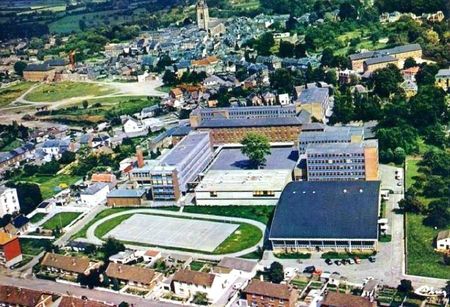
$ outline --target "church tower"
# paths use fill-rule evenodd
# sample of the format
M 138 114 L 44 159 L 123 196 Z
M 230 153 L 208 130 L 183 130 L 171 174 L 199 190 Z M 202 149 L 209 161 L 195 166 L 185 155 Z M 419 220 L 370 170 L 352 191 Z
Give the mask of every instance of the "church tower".
M 199 0 L 197 3 L 196 7 L 197 15 L 197 22 L 198 28 L 208 31 L 208 25 L 210 21 L 209 16 L 209 12 L 208 7 L 205 0 Z

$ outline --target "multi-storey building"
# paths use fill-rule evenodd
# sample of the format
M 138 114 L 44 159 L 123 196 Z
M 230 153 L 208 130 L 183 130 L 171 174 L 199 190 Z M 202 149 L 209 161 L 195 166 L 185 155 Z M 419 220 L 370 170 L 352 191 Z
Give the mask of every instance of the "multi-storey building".
M 327 111 L 329 107 L 329 89 L 327 88 L 311 87 L 313 88 L 306 88 L 302 90 L 299 96 L 297 101 L 299 104 L 299 108 L 306 111 L 310 113 L 312 117 L 319 121 L 324 121 Z
M 295 290 L 287 285 L 277 284 L 261 281 L 254 279 L 249 284 L 244 290 L 245 295 L 248 305 L 256 307 L 271 306 L 277 307 L 280 306 L 295 306 L 297 300 L 298 294 Z
M 213 150 L 210 138 L 209 132 L 193 132 L 188 135 L 182 140 L 166 155 L 162 157 L 158 165 L 153 168 L 150 173 L 152 187 L 153 199 L 158 200 L 178 200 L 189 188 L 189 183 L 193 182 L 198 176 L 207 166 L 213 160 Z
M 0 217 L 2 217 L 6 214 L 12 214 L 19 211 L 20 209 L 19 201 L 18 199 L 17 190 L 13 188 L 9 188 L 5 186 L 0 186 Z
M 342 143 L 320 144 L 310 144 L 306 149 L 306 159 L 307 181 L 342 181 L 363 180 L 370 181 L 379 180 L 378 145 L 377 140 L 370 140 L 357 143 Z
M 22 261 L 22 256 L 20 243 L 18 237 L 2 231 L 0 231 L 0 265 L 4 266 L 9 267 L 21 261 Z

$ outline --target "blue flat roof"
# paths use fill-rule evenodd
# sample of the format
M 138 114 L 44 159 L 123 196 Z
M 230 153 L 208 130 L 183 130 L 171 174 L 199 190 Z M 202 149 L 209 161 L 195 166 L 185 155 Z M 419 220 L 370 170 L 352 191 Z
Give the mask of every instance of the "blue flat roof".
M 249 159 L 242 153 L 240 148 L 223 148 L 216 157 L 209 170 L 234 170 L 253 169 L 252 165 Z M 266 157 L 266 164 L 260 169 L 294 169 L 299 156 L 297 148 L 287 147 L 271 147 L 271 154 Z

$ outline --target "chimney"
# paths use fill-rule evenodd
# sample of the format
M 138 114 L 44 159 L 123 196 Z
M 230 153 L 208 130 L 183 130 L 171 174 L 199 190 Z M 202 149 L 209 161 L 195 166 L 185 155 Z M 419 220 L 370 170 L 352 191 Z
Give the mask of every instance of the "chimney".
M 137 146 L 136 149 L 137 166 L 140 168 L 142 168 L 144 165 L 144 160 L 143 151 L 141 146 Z

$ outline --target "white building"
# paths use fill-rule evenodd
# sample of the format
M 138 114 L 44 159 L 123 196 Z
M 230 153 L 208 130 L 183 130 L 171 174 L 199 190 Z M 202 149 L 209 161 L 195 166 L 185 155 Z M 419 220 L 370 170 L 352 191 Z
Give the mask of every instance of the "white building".
M 280 104 L 283 105 L 291 104 L 290 103 L 290 99 L 289 94 L 285 93 L 283 94 L 278 95 L 278 99 Z
M 255 276 L 259 266 L 257 262 L 253 260 L 249 260 L 245 259 L 229 257 L 224 257 L 217 265 L 214 269 L 213 269 L 215 273 L 224 274 L 230 274 L 230 276 L 241 277 L 249 280 Z
M 224 293 L 229 286 L 227 279 L 223 276 L 202 272 L 192 271 L 183 269 L 176 272 L 172 280 L 172 288 L 175 294 L 178 296 L 186 298 L 190 298 L 197 293 L 206 293 L 208 299 L 210 304 L 214 304 Z
M 107 195 L 110 191 L 109 184 L 107 183 L 102 182 L 98 182 L 91 185 L 83 191 L 80 194 L 80 199 L 82 203 L 88 206 L 92 206 L 92 207 L 100 204 L 106 201 Z
M 134 251 L 130 250 L 126 250 L 118 253 L 109 257 L 109 261 L 114 262 L 112 263 L 126 264 L 131 262 L 137 259 L 136 253 Z
M 147 118 L 142 120 L 143 125 L 148 129 L 153 132 L 161 130 L 164 126 L 164 123 L 158 118 Z
M 0 217 L 2 217 L 6 214 L 11 214 L 20 210 L 19 200 L 18 199 L 17 190 L 14 188 L 9 188 L 5 186 L 0 186 Z
M 292 170 L 288 169 L 283 169 L 279 170 L 273 169 L 261 169 L 257 170 L 209 170 L 195 190 L 196 201 L 198 205 L 276 205 L 277 202 L 284 188 L 292 179 Z
M 436 249 L 439 251 L 449 251 L 450 249 L 450 229 L 448 230 L 440 231 L 436 239 Z
M 128 118 L 123 125 L 123 129 L 125 133 L 129 134 L 146 132 L 148 129 L 145 125 L 138 121 L 132 118 Z

